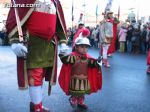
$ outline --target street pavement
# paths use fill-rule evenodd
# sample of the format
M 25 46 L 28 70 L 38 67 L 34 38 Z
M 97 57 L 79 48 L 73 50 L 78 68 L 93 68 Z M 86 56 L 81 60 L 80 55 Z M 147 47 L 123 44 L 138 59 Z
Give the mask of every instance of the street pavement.
M 141 55 L 143 54 L 136 55 L 125 53 L 120 53 L 116 52 L 111 59 L 109 57 L 111 68 L 102 67 L 103 77 L 103 85 L 102 90 L 95 93 L 91 95 L 86 95 L 85 103 L 90 107 L 86 112 L 144 112 L 150 112 L 150 76 L 146 74 L 146 55 Z M 27 90 L 22 91 L 18 90 L 16 73 L 16 59 L 15 55 L 11 50 L 9 46 L 8 47 L 0 46 L 0 112 L 29 112 L 29 104 L 30 98 Z M 43 103 L 46 107 L 50 108 L 51 112 L 85 112 L 80 110 L 73 110 L 70 105 L 68 101 L 69 96 L 66 96 L 60 88 L 58 83 L 52 88 L 52 92 L 50 96 L 47 95 L 48 84 L 45 82 L 43 86 L 44 91 L 43 98 Z M 92 48 L 88 51 L 93 57 L 97 58 L 99 54 L 97 49 Z M 60 59 L 58 62 L 58 73 L 59 73 L 61 65 Z

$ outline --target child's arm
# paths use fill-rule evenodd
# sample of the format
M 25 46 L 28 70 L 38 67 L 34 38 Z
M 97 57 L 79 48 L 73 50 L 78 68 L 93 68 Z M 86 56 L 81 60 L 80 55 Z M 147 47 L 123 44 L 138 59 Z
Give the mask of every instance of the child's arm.
M 67 55 L 59 54 L 60 59 L 63 64 L 73 64 L 75 61 L 75 57 L 71 55 Z
M 88 62 L 88 66 L 91 67 L 96 67 L 101 68 L 101 59 L 100 58 L 98 59 L 89 59 Z

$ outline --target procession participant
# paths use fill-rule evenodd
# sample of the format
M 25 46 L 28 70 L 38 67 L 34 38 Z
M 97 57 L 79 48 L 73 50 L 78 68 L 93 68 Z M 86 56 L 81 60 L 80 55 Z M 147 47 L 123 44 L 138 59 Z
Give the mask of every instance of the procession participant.
M 104 66 L 106 67 L 110 67 L 110 65 L 108 61 L 107 56 L 108 49 L 112 41 L 113 35 L 113 26 L 112 21 L 111 23 L 108 17 L 109 14 L 113 12 L 109 11 L 107 11 L 104 15 L 104 19 L 100 22 L 99 31 L 100 32 L 99 35 L 99 40 L 100 44 L 101 48 L 100 46 L 101 50 L 101 54 L 103 59 Z
M 60 73 L 59 78 L 59 82 L 60 86 L 62 89 L 66 94 L 66 95 L 70 95 L 69 101 L 71 105 L 73 108 L 88 109 L 88 107 L 85 103 L 85 96 L 86 94 L 90 94 L 96 92 L 102 88 L 102 74 L 100 61 L 102 60 L 97 60 L 91 57 L 87 52 L 90 45 L 89 40 L 87 37 L 89 34 L 90 33 L 88 29 L 85 28 L 79 35 L 75 41 L 75 48 L 73 52 L 68 55 L 66 54 L 61 54 L 59 55 L 61 60 L 63 64 Z M 83 33 L 84 35 L 84 36 L 82 35 Z
M 56 81 L 57 67 L 57 51 L 58 43 L 60 43 L 60 51 L 64 51 L 69 48 L 66 45 L 66 25 L 65 23 L 63 11 L 59 0 L 15 0 L 14 4 L 15 3 L 17 4 L 21 4 L 25 7 L 17 7 L 15 8 L 11 7 L 8 16 L 6 24 L 7 31 L 12 50 L 13 50 L 17 57 L 17 68 L 18 84 L 20 89 L 24 89 L 28 87 L 29 85 L 29 94 L 31 99 L 30 106 L 30 112 L 49 112 L 49 109 L 43 107 L 42 100 L 42 90 L 43 80 L 45 77 L 45 80 L 49 82 L 49 93 L 50 95 L 50 90 L 52 85 L 55 85 Z M 26 7 L 27 4 L 34 6 L 35 7 Z M 19 36 L 21 31 L 23 32 L 23 35 Z M 22 37 L 23 41 L 19 42 Z M 17 29 L 18 26 L 20 26 L 20 29 Z M 26 42 L 27 43 L 23 44 L 25 40 Z
M 116 49 L 117 32 L 117 26 L 119 23 L 119 22 L 118 18 L 114 17 L 113 16 L 113 12 L 109 12 L 111 13 L 108 13 L 107 17 L 110 23 L 111 22 L 113 26 L 113 36 L 112 41 L 108 49 L 108 50 L 107 54 L 110 58 L 115 51 Z
M 72 50 L 74 50 L 75 42 L 76 39 L 83 30 L 85 26 L 84 27 L 83 17 L 83 13 L 81 13 L 79 19 L 78 24 L 78 28 L 76 30 L 74 37 L 73 37 Z
M 150 74 L 150 26 L 148 26 L 148 28 L 147 33 L 148 31 L 146 38 L 148 45 L 148 53 L 147 60 L 147 64 L 148 68 L 147 66 L 147 72 L 146 70 L 147 74 Z

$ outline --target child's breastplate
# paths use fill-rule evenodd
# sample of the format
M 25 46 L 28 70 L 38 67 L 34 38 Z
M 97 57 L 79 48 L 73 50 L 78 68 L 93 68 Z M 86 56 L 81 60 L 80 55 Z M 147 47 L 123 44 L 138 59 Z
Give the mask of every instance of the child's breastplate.
M 72 70 L 71 77 L 82 79 L 86 79 L 87 78 L 88 64 L 87 60 L 83 60 L 80 59 L 76 60 L 76 61 L 74 65 L 72 65 Z

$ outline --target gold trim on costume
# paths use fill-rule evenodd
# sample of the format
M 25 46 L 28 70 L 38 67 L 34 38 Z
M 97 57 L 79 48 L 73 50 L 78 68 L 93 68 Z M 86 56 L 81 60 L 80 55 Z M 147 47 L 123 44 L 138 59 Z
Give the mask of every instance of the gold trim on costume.
M 70 61 L 71 56 L 68 56 L 67 62 L 71 62 Z
M 70 60 L 72 64 L 74 61 L 74 56 L 71 56 L 71 60 Z
M 81 90 L 85 90 L 84 85 L 84 80 L 81 80 L 80 89 Z
M 19 41 L 19 38 L 10 38 L 10 42 L 15 41 Z
M 76 79 L 75 90 L 79 90 L 79 79 Z
M 86 91 L 90 89 L 90 85 L 88 79 L 87 78 L 85 79 L 71 78 L 69 87 L 71 88 L 69 89 L 81 91 Z
M 66 43 L 66 40 L 61 40 L 58 42 L 62 43 Z

